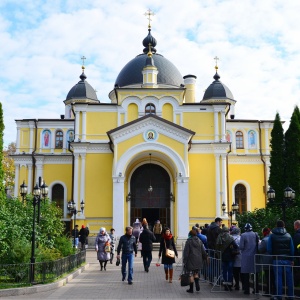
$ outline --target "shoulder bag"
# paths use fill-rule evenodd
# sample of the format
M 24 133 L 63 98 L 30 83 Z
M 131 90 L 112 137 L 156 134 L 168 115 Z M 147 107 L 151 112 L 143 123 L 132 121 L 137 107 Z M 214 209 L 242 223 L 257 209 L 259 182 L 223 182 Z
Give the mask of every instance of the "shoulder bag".
M 175 252 L 173 250 L 167 249 L 166 245 L 166 241 L 164 239 L 166 251 L 165 254 L 166 257 L 173 258 L 175 257 Z
M 190 283 L 190 277 L 188 271 L 187 273 L 184 267 L 180 276 L 180 282 L 181 286 L 188 286 Z

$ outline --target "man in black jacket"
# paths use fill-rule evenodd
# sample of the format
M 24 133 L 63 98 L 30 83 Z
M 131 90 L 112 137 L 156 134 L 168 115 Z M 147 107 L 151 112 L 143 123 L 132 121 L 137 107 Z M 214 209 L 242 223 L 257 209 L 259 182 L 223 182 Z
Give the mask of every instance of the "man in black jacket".
M 122 236 L 120 238 L 117 250 L 117 259 L 120 259 L 120 252 L 122 249 L 122 259 L 121 257 L 122 265 L 121 271 L 122 273 L 122 280 L 123 282 L 126 278 L 126 270 L 127 260 L 128 262 L 128 284 L 132 285 L 133 275 L 133 253 L 135 253 L 135 258 L 137 255 L 137 251 L 136 240 L 134 236 L 132 234 L 132 227 L 128 226 L 127 228 L 126 226 L 126 234 Z
M 142 255 L 143 259 L 144 269 L 146 272 L 149 272 L 149 269 L 152 259 L 153 242 L 157 241 L 156 240 L 154 233 L 150 231 L 147 225 L 143 225 L 143 230 L 141 234 L 140 233 L 139 241 L 142 245 Z

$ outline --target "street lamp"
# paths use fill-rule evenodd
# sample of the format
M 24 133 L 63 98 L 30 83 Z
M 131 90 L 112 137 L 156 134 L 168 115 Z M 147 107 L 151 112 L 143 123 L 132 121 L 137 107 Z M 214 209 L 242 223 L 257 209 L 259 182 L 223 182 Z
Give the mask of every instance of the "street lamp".
M 172 192 L 170 194 L 170 200 L 171 202 L 175 202 L 175 198 Z
M 36 209 L 36 205 L 39 204 L 41 191 L 38 185 L 39 184 L 36 184 L 33 190 L 33 219 L 32 234 L 31 257 L 30 276 L 30 280 L 32 284 L 34 283 L 35 271 L 35 229 Z
M 23 204 L 28 191 L 28 188 L 26 184 L 25 183 L 25 179 L 22 184 L 20 186 L 20 194 L 22 198 L 22 199 Z
M 67 206 L 69 211 L 74 217 L 74 234 L 73 247 L 75 247 L 76 231 L 75 232 L 76 221 L 76 217 L 77 213 L 81 212 L 77 210 L 76 207 L 76 202 L 75 204 L 74 200 L 71 200 L 69 201 Z M 85 204 L 82 199 L 80 204 L 81 210 L 82 214 L 83 213 Z
M 279 203 L 276 203 L 275 200 L 275 190 L 270 187 L 269 188 L 268 192 L 267 190 L 268 203 L 271 205 L 277 205 L 281 206 L 282 210 L 283 218 L 284 223 L 286 220 L 286 208 L 289 207 L 293 206 L 295 202 L 294 200 L 295 198 L 295 191 L 291 188 L 289 186 L 285 188 L 284 192 L 284 196 L 283 200 Z
M 40 222 L 40 212 L 41 198 L 41 194 L 44 200 L 44 204 L 45 202 L 46 197 L 48 194 L 48 187 L 43 180 L 42 186 L 39 182 L 39 187 L 40 191 L 38 205 L 38 225 Z M 35 188 L 36 188 L 38 184 L 37 183 Z
M 232 227 L 232 219 L 233 215 L 237 213 L 239 209 L 239 207 L 238 203 L 233 203 L 231 207 L 232 210 L 228 212 L 226 212 L 226 205 L 224 201 L 222 204 L 222 208 L 223 214 L 227 213 L 230 217 L 231 220 L 230 223 Z

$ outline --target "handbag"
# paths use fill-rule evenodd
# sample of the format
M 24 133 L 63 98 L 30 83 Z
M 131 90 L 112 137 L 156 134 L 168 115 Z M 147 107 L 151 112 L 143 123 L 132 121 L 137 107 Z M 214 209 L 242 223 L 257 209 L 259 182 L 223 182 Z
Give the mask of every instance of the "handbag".
M 183 272 L 180 276 L 180 282 L 181 286 L 188 286 L 190 283 L 190 278 L 189 273 L 186 273 L 184 269 Z
M 170 258 L 174 258 L 175 256 L 175 252 L 173 250 L 167 249 L 166 250 L 165 256 Z
M 108 243 L 106 243 L 105 246 L 104 251 L 108 253 L 112 252 L 111 251 L 111 245 Z
M 169 249 L 167 249 L 166 245 L 166 241 L 165 243 L 165 247 L 166 249 L 165 256 L 170 258 L 174 258 L 175 256 L 175 252 L 173 250 Z

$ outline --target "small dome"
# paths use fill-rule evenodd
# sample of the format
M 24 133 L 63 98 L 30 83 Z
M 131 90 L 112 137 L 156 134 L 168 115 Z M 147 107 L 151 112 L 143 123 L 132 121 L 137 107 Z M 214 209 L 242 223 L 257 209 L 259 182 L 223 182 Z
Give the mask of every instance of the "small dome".
M 88 99 L 93 100 L 99 102 L 96 93 L 94 89 L 86 80 L 87 77 L 86 76 L 83 71 L 81 75 L 80 74 L 80 79 L 81 79 L 77 84 L 72 87 L 68 94 L 66 98 L 66 100 L 75 99 Z
M 144 47 L 143 52 L 146 54 L 149 50 L 149 44 L 151 44 L 151 51 L 152 53 L 156 53 L 156 49 L 154 48 L 157 44 L 157 42 L 155 38 L 151 35 L 151 29 L 148 29 L 148 33 L 147 37 L 145 37 L 143 41 L 143 45 L 145 48 Z
M 216 99 L 220 99 L 224 98 L 225 99 L 234 100 L 233 96 L 231 92 L 227 86 L 220 81 L 219 82 L 220 77 L 217 71 L 213 78 L 215 79 L 206 90 L 203 97 L 202 102 L 203 100 Z

